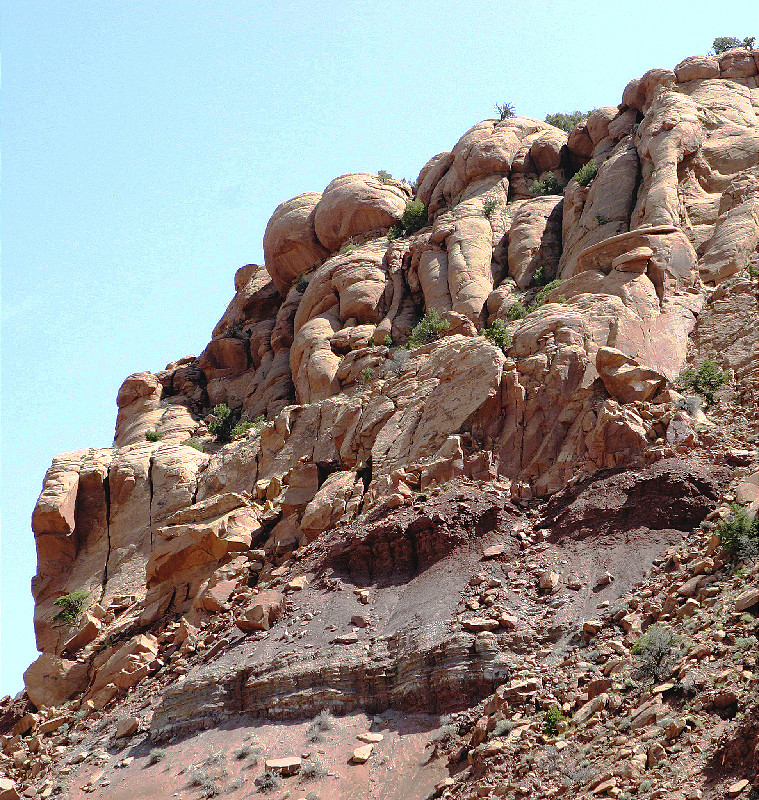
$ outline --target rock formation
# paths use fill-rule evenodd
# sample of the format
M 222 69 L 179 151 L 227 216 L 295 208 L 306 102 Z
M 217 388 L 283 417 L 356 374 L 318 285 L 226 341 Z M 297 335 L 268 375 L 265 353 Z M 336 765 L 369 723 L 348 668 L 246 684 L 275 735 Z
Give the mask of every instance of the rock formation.
M 480 122 L 422 168 L 415 185 L 365 173 L 340 176 L 323 189 L 288 200 L 275 209 L 264 235 L 265 265 L 244 265 L 235 276 L 235 294 L 201 356 L 186 356 L 159 372 L 130 374 L 119 389 L 114 447 L 57 455 L 46 476 L 32 521 L 39 561 L 33 587 L 39 659 L 25 673 L 28 701 L 42 714 L 72 699 L 84 712 L 101 713 L 150 679 L 162 688 L 150 725 L 155 741 L 220 722 L 232 714 L 299 720 L 327 708 L 337 713 L 394 709 L 435 714 L 472 706 L 491 693 L 480 733 L 473 733 L 475 773 L 488 733 L 509 707 L 535 701 L 543 685 L 514 682 L 524 637 L 538 647 L 564 642 L 601 590 L 609 603 L 623 596 L 683 533 L 700 524 L 717 502 L 727 477 L 702 455 L 716 442 L 711 421 L 675 389 L 685 365 L 710 357 L 731 372 L 735 392 L 755 425 L 758 366 L 756 270 L 759 265 L 759 50 L 687 58 L 673 70 L 655 69 L 626 85 L 620 105 L 597 109 L 569 133 L 523 116 Z M 497 615 L 488 612 L 504 581 L 516 579 L 527 543 L 559 542 L 580 572 L 595 556 L 580 543 L 604 530 L 607 567 L 569 578 L 548 565 L 537 586 L 539 601 L 573 581 L 586 590 L 537 624 L 541 606 L 512 597 Z M 459 608 L 480 557 L 511 564 L 488 590 Z M 599 683 L 573 719 L 579 726 L 614 702 Z M 425 204 L 428 223 L 405 234 L 401 222 L 412 198 Z M 532 197 L 531 186 L 551 172 L 564 188 L 562 194 Z M 442 322 L 437 334 L 421 344 L 411 333 L 434 311 Z M 213 434 L 222 403 L 240 423 L 229 438 Z M 573 175 L 592 158 L 599 170 L 584 186 Z M 740 491 L 756 507 L 756 481 L 748 477 Z M 61 598 L 81 597 L 75 614 L 61 614 Z M 626 564 L 625 535 L 641 555 Z M 503 346 L 482 331 L 489 328 L 505 333 Z

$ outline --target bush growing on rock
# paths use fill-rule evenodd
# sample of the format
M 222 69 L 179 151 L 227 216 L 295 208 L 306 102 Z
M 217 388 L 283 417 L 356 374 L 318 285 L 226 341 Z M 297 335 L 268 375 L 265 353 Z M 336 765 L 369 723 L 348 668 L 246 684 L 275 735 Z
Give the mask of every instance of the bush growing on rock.
M 538 293 L 535 297 L 533 303 L 528 306 L 527 312 L 530 313 L 545 304 L 548 294 L 563 283 L 564 281 L 560 279 L 554 279 L 545 285 Z M 560 296 L 557 300 L 563 303 L 566 299 Z M 537 279 L 538 275 L 536 272 L 536 283 Z
M 407 236 L 419 230 L 427 224 L 428 220 L 428 215 L 427 208 L 421 200 L 412 200 L 407 203 L 400 221 L 389 229 L 388 234 L 389 238 L 393 239 L 403 236 Z
M 507 310 L 506 315 L 509 320 L 518 320 L 522 319 L 527 315 L 527 311 L 523 305 L 518 302 L 514 302 L 516 303 L 511 304 Z
M 513 337 L 505 328 L 504 324 L 499 320 L 495 320 L 491 326 L 480 330 L 479 334 L 506 353 L 513 343 Z
M 155 748 L 150 751 L 149 758 L 149 764 L 153 765 L 158 763 L 165 758 L 167 753 L 165 749 Z
M 191 437 L 182 441 L 181 444 L 187 446 L 191 447 L 203 453 L 203 447 L 202 442 L 198 439 L 194 437 Z
M 733 504 L 730 515 L 720 524 L 717 533 L 721 546 L 725 552 L 739 557 L 744 560 L 754 560 L 759 553 L 759 520 L 752 519 L 746 510 L 737 504 Z
M 407 344 L 407 349 L 413 349 L 434 341 L 440 338 L 441 333 L 450 326 L 449 320 L 444 320 L 436 309 L 430 309 L 423 318 L 412 330 L 411 336 Z
M 547 172 L 544 179 L 537 179 L 533 181 L 529 188 L 530 194 L 534 197 L 549 195 L 559 195 L 563 193 L 563 188 L 552 172 Z
M 156 442 L 162 439 L 164 434 L 156 430 L 149 430 L 145 432 L 145 436 L 146 440 L 152 442 Z
M 568 133 L 572 131 L 575 127 L 584 121 L 589 116 L 590 112 L 582 112 L 578 110 L 571 113 L 556 113 L 546 115 L 544 121 Z
M 231 410 L 226 403 L 220 403 L 213 408 L 213 418 L 208 424 L 208 432 L 215 436 L 217 442 L 224 443 L 229 442 L 233 438 L 243 434 L 251 429 L 260 430 L 266 423 L 265 415 L 260 415 L 252 421 L 240 421 L 241 409 Z
M 496 207 L 497 203 L 496 199 L 489 197 L 484 200 L 483 205 L 483 215 L 489 220 L 491 216 Z
M 406 362 L 410 355 L 407 349 L 400 348 L 394 352 L 392 357 L 384 366 L 383 371 L 387 374 L 400 375 L 404 370 Z
M 495 109 L 497 112 L 501 121 L 515 116 L 515 110 L 514 106 L 510 103 L 505 103 L 501 104 L 495 103 Z
M 375 371 L 368 367 L 361 370 L 359 374 L 358 381 L 359 385 L 365 386 L 371 383 L 375 376 Z
M 309 283 L 302 275 L 299 275 L 295 285 L 297 291 L 303 295 L 308 287 Z
M 386 171 L 381 169 L 382 170 L 378 170 L 377 175 L 380 183 L 385 184 L 392 180 L 392 174 Z
M 53 622 L 63 622 L 72 625 L 76 624 L 89 598 L 89 593 L 78 590 L 58 598 L 54 601 L 54 605 L 62 609 L 52 619 Z
M 731 49 L 742 48 L 750 49 L 754 47 L 755 37 L 747 37 L 741 40 L 735 37 L 716 37 L 713 42 L 713 49 L 716 54 L 720 54 Z
M 720 369 L 714 361 L 706 360 L 698 369 L 690 368 L 685 370 L 678 379 L 677 383 L 682 388 L 689 388 L 704 397 L 709 405 L 713 404 L 715 399 L 715 392 L 728 383 L 728 374 Z
M 593 159 L 591 159 L 575 173 L 574 178 L 581 186 L 587 186 L 596 176 L 598 172 L 598 167 Z

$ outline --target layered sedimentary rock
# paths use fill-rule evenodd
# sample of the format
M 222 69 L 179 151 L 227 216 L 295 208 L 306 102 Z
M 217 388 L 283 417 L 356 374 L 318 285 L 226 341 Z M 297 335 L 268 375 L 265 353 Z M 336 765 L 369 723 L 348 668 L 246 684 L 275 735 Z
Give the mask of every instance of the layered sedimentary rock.
M 549 495 L 602 470 L 651 463 L 692 448 L 700 421 L 680 407 L 672 385 L 685 363 L 691 335 L 734 373 L 747 393 L 756 383 L 756 299 L 749 271 L 759 264 L 759 131 L 756 54 L 741 49 L 716 57 L 692 57 L 671 70 L 652 70 L 626 87 L 620 105 L 597 109 L 569 134 L 543 122 L 520 117 L 474 124 L 449 151 L 434 155 L 420 172 L 415 191 L 405 182 L 360 172 L 336 178 L 321 193 L 309 192 L 279 205 L 264 233 L 265 265 L 245 265 L 235 275 L 235 294 L 200 357 L 186 356 L 159 372 L 128 375 L 118 394 L 114 446 L 59 455 L 49 470 L 32 520 L 39 561 L 34 583 L 36 643 L 44 654 L 29 674 L 30 692 L 42 706 L 83 691 L 103 705 L 162 664 L 148 628 L 175 614 L 193 627 L 207 615 L 237 608 L 240 631 L 267 631 L 288 610 L 284 595 L 262 595 L 284 565 L 327 532 L 391 508 L 401 508 L 457 477 L 498 484 L 515 502 Z M 432 634 L 416 647 L 415 676 L 404 675 L 397 641 L 379 640 L 369 656 L 356 652 L 353 666 L 327 680 L 318 678 L 323 664 L 259 665 L 218 686 L 202 685 L 210 707 L 234 694 L 237 708 L 285 716 L 287 692 L 274 698 L 272 673 L 286 680 L 294 697 L 303 682 L 317 701 L 334 684 L 349 698 L 358 684 L 371 685 L 381 704 L 412 705 L 436 679 L 436 669 L 478 672 L 459 687 L 473 696 L 491 689 L 489 640 Z M 222 402 L 249 425 L 224 442 L 208 432 L 209 414 Z M 407 203 L 413 196 L 427 207 L 428 223 L 413 233 L 396 235 Z M 445 321 L 431 341 L 404 350 L 416 324 L 433 310 Z M 533 197 L 529 188 L 552 171 L 564 194 Z M 58 600 L 77 591 L 85 597 L 73 618 L 61 618 Z M 599 171 L 584 187 L 572 175 L 592 157 Z M 47 675 L 55 676 L 52 695 L 39 690 Z M 494 322 L 501 338 L 477 335 Z M 171 695 L 161 713 L 173 715 Z

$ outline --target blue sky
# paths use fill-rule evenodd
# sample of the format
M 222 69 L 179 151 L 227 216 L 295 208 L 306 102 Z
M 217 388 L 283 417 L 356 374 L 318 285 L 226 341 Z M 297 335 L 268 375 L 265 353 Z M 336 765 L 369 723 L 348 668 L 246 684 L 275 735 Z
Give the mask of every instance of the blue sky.
M 346 172 L 387 170 L 397 177 L 414 178 L 429 156 L 450 148 L 469 126 L 493 115 L 494 103 L 511 102 L 519 114 L 542 118 L 548 113 L 617 104 L 627 81 L 652 67 L 672 67 L 685 56 L 708 51 L 714 36 L 758 34 L 755 0 L 734 0 L 713 14 L 713 6 L 685 0 L 638 0 L 635 4 L 603 6 L 587 0 L 372 2 L 139 2 L 13 0 L 2 5 L 2 514 L 0 695 L 21 690 L 23 670 L 35 657 L 30 584 L 36 561 L 29 520 L 46 469 L 55 453 L 112 443 L 118 386 L 131 371 L 156 370 L 187 353 L 199 354 L 232 296 L 234 271 L 243 264 L 262 261 L 261 235 L 276 205 L 303 191 L 321 191 L 331 179 Z

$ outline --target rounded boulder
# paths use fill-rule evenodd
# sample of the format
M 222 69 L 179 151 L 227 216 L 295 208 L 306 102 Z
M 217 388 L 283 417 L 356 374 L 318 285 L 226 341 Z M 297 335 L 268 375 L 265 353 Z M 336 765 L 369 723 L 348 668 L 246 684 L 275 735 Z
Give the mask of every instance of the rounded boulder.
M 316 235 L 320 244 L 330 252 L 335 252 L 350 238 L 376 229 L 389 227 L 399 221 L 410 198 L 407 191 L 397 182 L 382 183 L 377 176 L 366 173 L 353 173 L 336 178 L 326 188 L 315 210 L 314 222 Z
M 298 276 L 310 270 L 322 262 L 330 253 L 323 247 L 316 235 L 314 224 L 315 211 L 322 196 L 318 193 L 312 192 L 302 194 L 279 205 L 274 212 L 266 227 L 263 243 L 266 268 L 280 294 L 284 297 Z

